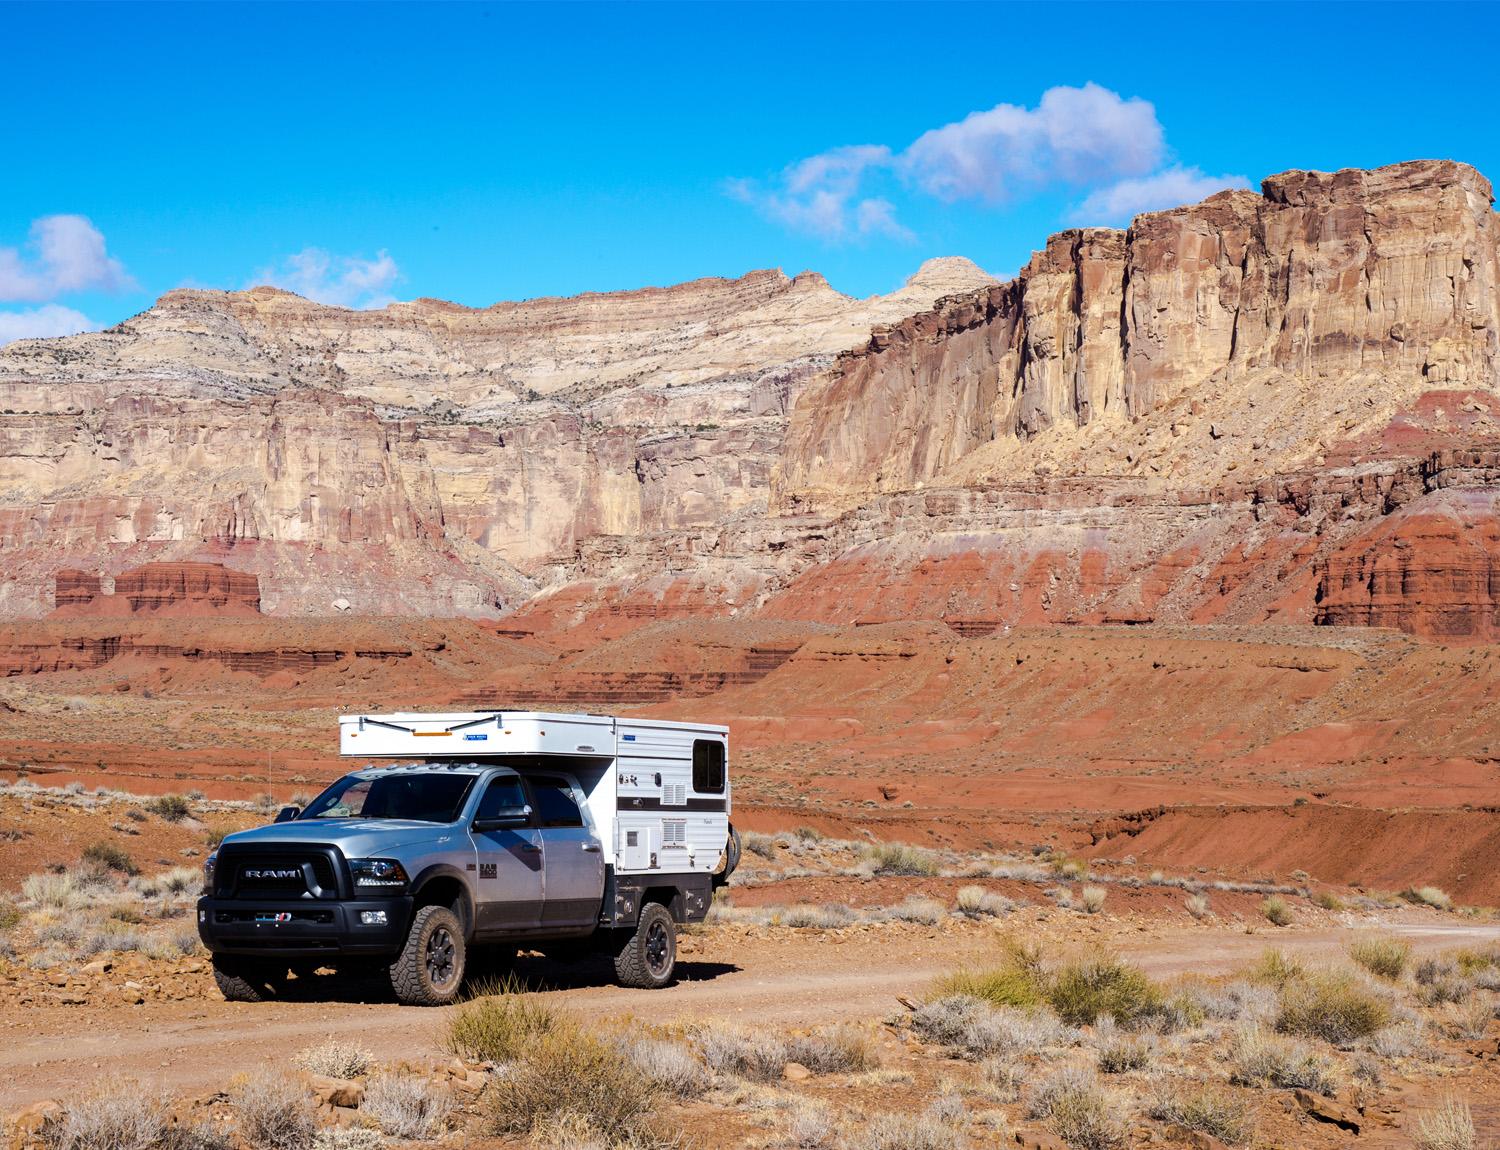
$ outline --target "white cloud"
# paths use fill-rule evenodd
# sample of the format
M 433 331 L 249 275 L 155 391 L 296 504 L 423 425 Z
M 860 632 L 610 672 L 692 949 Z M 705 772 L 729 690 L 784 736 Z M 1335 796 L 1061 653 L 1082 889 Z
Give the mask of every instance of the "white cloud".
M 879 236 L 911 240 L 914 234 L 898 221 L 896 204 L 876 191 L 907 189 L 949 202 L 974 198 L 990 205 L 1059 188 L 1087 194 L 1079 210 L 1093 223 L 1127 218 L 1134 212 L 1195 201 L 1224 188 L 1249 186 L 1242 176 L 1210 177 L 1195 167 L 1160 167 L 1169 155 L 1164 130 L 1150 101 L 1127 97 L 1091 82 L 1080 87 L 1056 86 L 1045 91 L 1034 108 L 1004 103 L 924 133 L 902 152 L 877 143 L 838 148 L 798 161 L 765 186 L 754 180 L 728 181 L 725 192 L 788 227 L 832 241 Z
M 136 286 L 121 263 L 108 254 L 104 236 L 86 217 L 75 215 L 55 215 L 36 219 L 31 225 L 26 254 L 16 248 L 0 248 L 0 301 L 45 301 L 66 293 L 89 290 L 124 291 Z
M 261 269 L 250 286 L 265 284 L 280 287 L 321 303 L 350 308 L 367 309 L 382 308 L 395 300 L 390 290 L 401 276 L 397 262 L 383 249 L 373 259 L 334 255 L 320 248 L 307 248 L 283 259 L 280 264 Z
M 39 307 L 12 312 L 0 311 L 0 345 L 23 338 L 43 338 L 72 335 L 81 332 L 99 330 L 99 325 L 74 309 L 54 304 L 46 304 Z
M 1161 210 L 1197 202 L 1224 189 L 1250 187 L 1250 180 L 1240 175 L 1208 176 L 1198 168 L 1176 166 L 1146 177 L 1126 179 L 1092 192 L 1072 214 L 1073 221 L 1082 225 L 1123 224 L 1142 212 Z
M 900 239 L 911 239 L 911 233 L 896 221 L 894 205 L 885 199 L 859 195 L 862 184 L 869 172 L 892 166 L 891 149 L 880 145 L 858 145 L 839 148 L 797 162 L 783 171 L 774 190 L 765 189 L 755 181 L 739 179 L 726 182 L 726 191 L 731 197 L 756 207 L 764 214 L 790 228 L 833 242 L 878 234 Z

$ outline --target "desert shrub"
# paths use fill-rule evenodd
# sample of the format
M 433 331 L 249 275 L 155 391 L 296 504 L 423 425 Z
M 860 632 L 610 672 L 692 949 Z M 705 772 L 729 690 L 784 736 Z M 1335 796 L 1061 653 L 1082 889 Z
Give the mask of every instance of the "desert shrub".
M 1425 1056 L 1429 1048 L 1427 1023 L 1419 1016 L 1405 1012 L 1407 1017 L 1400 1017 L 1368 1037 L 1365 1044 L 1370 1051 L 1383 1058 L 1390 1059 Z
M 330 1041 L 320 1045 L 303 1049 L 295 1057 L 296 1065 L 311 1073 L 338 1079 L 354 1079 L 364 1076 L 370 1068 L 373 1056 L 368 1051 L 356 1046 L 336 1041 Z
M 1400 980 L 1411 958 L 1411 946 L 1407 942 L 1390 937 L 1358 939 L 1348 947 L 1348 952 L 1351 959 L 1375 975 L 1391 980 Z
M 593 1135 L 603 1142 L 654 1142 L 652 1117 L 661 1100 L 662 1089 L 611 1044 L 588 1033 L 570 1020 L 561 1020 L 539 1036 L 507 1075 L 496 1077 L 484 1094 L 485 1123 L 492 1134 L 525 1133 L 559 1124 Z
M 165 794 L 149 800 L 144 804 L 148 811 L 167 821 L 179 822 L 191 815 L 191 806 L 187 799 L 178 794 Z
M 1279 989 L 1300 978 L 1305 974 L 1305 968 L 1298 962 L 1279 949 L 1268 948 L 1246 973 L 1250 981 Z
M 1230 1082 L 1253 1087 L 1302 1088 L 1330 1097 L 1335 1095 L 1337 1088 L 1333 1064 L 1319 1053 L 1298 1042 L 1277 1036 L 1258 1027 L 1247 1027 L 1237 1032 L 1230 1052 L 1231 1066 Z
M 514 1061 L 559 1025 L 558 1016 L 549 1008 L 526 995 L 513 980 L 481 991 L 482 995 L 460 1006 L 451 1019 L 445 1037 L 445 1046 L 449 1052 L 471 1059 L 501 1063 Z
M 940 867 L 935 857 L 928 852 L 905 844 L 891 843 L 887 844 L 873 844 L 865 847 L 862 853 L 865 860 L 873 865 L 874 873 L 884 875 L 931 877 L 938 875 Z
M 709 1084 L 709 1076 L 704 1066 L 689 1049 L 677 1042 L 649 1037 L 622 1038 L 618 1043 L 624 1056 L 633 1063 L 642 1074 L 671 1096 L 684 1099 L 698 1096 L 706 1090 Z
M 1086 885 L 1081 888 L 1080 899 L 1086 912 L 1090 914 L 1098 913 L 1104 906 L 1108 893 L 1105 887 L 1094 885 Z
M 126 811 L 126 817 L 134 822 L 144 822 L 148 821 L 149 817 L 147 813 L 137 808 L 132 807 Z
M 875 1044 L 869 1032 L 852 1024 L 842 1024 L 805 1035 L 798 1035 L 788 1038 L 785 1045 L 788 1060 L 803 1065 L 816 1074 L 861 1072 L 874 1068 L 879 1062 Z
M 1089 870 L 1088 865 L 1081 860 L 1059 855 L 1052 860 L 1052 868 L 1057 875 L 1066 880 L 1075 880 L 1087 877 Z
M 312 1150 L 384 1150 L 387 1144 L 385 1136 L 377 1130 L 364 1127 L 332 1127 L 319 1130 L 315 1136 L 312 1145 Z
M 116 845 L 103 842 L 94 842 L 85 847 L 81 855 L 82 863 L 129 876 L 137 875 L 140 871 L 129 854 Z
M 46 872 L 29 875 L 22 882 L 21 892 L 24 899 L 36 904 L 38 908 L 64 911 L 76 909 L 88 905 L 100 890 L 100 880 L 98 874 L 86 874 L 70 871 L 60 873 Z
M 747 832 L 742 837 L 742 845 L 744 850 L 769 860 L 776 857 L 776 844 L 772 836 L 755 832 Z
M 793 833 L 795 837 L 804 842 L 813 843 L 820 842 L 824 840 L 826 836 L 820 831 L 813 827 L 804 825 L 794 828 Z
M 1005 947 L 1003 961 L 996 966 L 981 970 L 959 970 L 937 979 L 931 990 L 935 997 L 965 996 L 983 1000 L 995 1006 L 1031 1007 L 1041 1004 L 1045 998 L 1047 976 L 1040 952 L 1010 941 Z
M 1200 921 L 1212 915 L 1209 899 L 1201 893 L 1188 896 L 1183 904 L 1193 918 Z
M 787 908 L 779 916 L 779 921 L 783 925 L 795 928 L 818 929 L 836 929 L 850 924 L 857 920 L 857 914 L 852 908 L 841 904 L 826 904 L 819 906 L 804 904 L 797 904 Z
M 1372 1034 L 1384 1027 L 1391 1019 L 1390 1003 L 1347 971 L 1318 971 L 1289 983 L 1283 988 L 1276 1026 L 1280 1032 L 1322 1039 L 1334 1045 L 1344 1045 Z
M 1440 1005 L 1446 1003 L 1458 1003 L 1466 1001 L 1473 993 L 1474 983 L 1461 972 L 1461 968 L 1455 960 L 1448 958 L 1427 958 L 1418 963 L 1414 971 L 1418 999 L 1426 1005 Z
M 1268 921 L 1277 926 L 1285 926 L 1291 923 L 1292 915 L 1289 906 L 1280 896 L 1272 895 L 1264 900 L 1261 905 L 1261 912 Z
M 929 1108 L 927 1112 L 915 1115 L 892 1113 L 880 1113 L 870 1120 L 862 1131 L 848 1142 L 850 1150 L 957 1150 L 965 1144 L 961 1133 L 952 1119 Z
M 20 923 L 22 916 L 21 911 L 14 903 L 7 899 L 0 898 L 0 934 L 11 931 Z
M 1159 987 L 1137 968 L 1116 959 L 1097 959 L 1068 965 L 1059 970 L 1046 991 L 1047 1000 L 1063 1021 L 1074 1026 L 1089 1025 L 1102 1016 L 1108 1016 L 1122 1026 L 1133 1026 L 1162 1011 L 1165 997 Z
M 1077 1067 L 1067 1067 L 1044 1080 L 1028 1098 L 1027 1111 L 1031 1117 L 1046 1120 L 1048 1127 L 1062 1140 L 1078 1150 L 1117 1150 L 1126 1144 L 1124 1128 L 1118 1117 L 1118 1107 L 1102 1088 L 1093 1072 Z
M 268 1071 L 263 1071 L 238 1082 L 230 1092 L 230 1102 L 235 1112 L 238 1128 L 245 1141 L 260 1150 L 309 1150 L 317 1125 L 310 1097 L 302 1084 L 291 1078 Z
M 1162 1080 L 1155 1084 L 1147 1099 L 1146 1110 L 1150 1117 L 1201 1132 L 1228 1144 L 1241 1144 L 1249 1141 L 1253 1131 L 1251 1108 L 1245 1101 L 1224 1090 L 1205 1084 L 1183 1085 Z
M 992 917 L 999 917 L 1009 913 L 1014 909 L 1014 904 L 1010 899 L 976 885 L 969 885 L 959 889 L 956 896 L 956 905 L 959 912 L 971 918 Z
M 138 1087 L 115 1084 L 87 1097 L 68 1103 L 60 1114 L 45 1123 L 40 1133 L 40 1141 L 47 1150 L 154 1150 L 161 1145 L 169 1120 L 167 1109 L 162 1100 L 143 1091 Z
M 1105 1019 L 1097 1026 L 1093 1039 L 1097 1054 L 1099 1071 L 1108 1074 L 1117 1074 L 1142 1069 L 1151 1064 L 1156 1048 L 1155 1040 L 1151 1037 L 1122 1032 L 1113 1021 Z
M 1408 888 L 1402 891 L 1400 897 L 1414 904 L 1428 906 L 1441 911 L 1447 911 L 1452 909 L 1452 901 L 1449 895 L 1438 887 L 1428 885 L 1417 888 Z
M 888 918 L 898 921 L 909 922 L 925 925 L 934 925 L 942 921 L 948 914 L 947 906 L 938 900 L 918 895 L 912 895 L 903 900 L 900 904 L 887 908 L 885 913 Z
M 424 1140 L 441 1133 L 453 1108 L 451 1097 L 425 1078 L 415 1076 L 381 1075 L 370 1080 L 361 1108 L 361 1113 L 373 1119 L 384 1134 L 401 1139 Z
M 1344 902 L 1331 892 L 1326 890 L 1315 893 L 1312 897 L 1313 903 L 1322 909 L 1332 911 L 1340 911 L 1344 909 Z
M 776 1034 L 763 1031 L 748 1031 L 722 1026 L 707 1026 L 695 1033 L 695 1043 L 708 1066 L 716 1072 L 754 1081 L 774 1081 L 781 1077 L 789 1057 L 785 1042 Z
M 1470 1109 L 1467 1103 L 1449 1096 L 1437 1106 L 1418 1115 L 1413 1134 L 1413 1141 L 1417 1150 L 1474 1150 L 1476 1143 L 1476 1133 Z
M 1449 1006 L 1443 1017 L 1443 1029 L 1455 1038 L 1472 1041 L 1483 1038 L 1495 1016 L 1495 1010 L 1488 1002 L 1478 998 L 1471 998 L 1467 1003 Z

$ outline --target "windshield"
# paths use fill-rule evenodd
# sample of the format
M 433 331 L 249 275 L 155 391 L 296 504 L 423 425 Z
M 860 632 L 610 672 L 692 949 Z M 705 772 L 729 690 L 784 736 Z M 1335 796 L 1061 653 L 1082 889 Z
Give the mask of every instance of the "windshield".
M 445 772 L 403 772 L 373 777 L 348 776 L 335 783 L 308 806 L 298 819 L 327 818 L 397 819 L 449 824 L 457 819 L 476 775 Z

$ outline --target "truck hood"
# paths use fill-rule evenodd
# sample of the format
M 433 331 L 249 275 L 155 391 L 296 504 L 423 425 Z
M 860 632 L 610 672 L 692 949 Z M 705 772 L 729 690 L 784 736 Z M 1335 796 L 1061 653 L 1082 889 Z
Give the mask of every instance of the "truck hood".
M 438 824 L 413 820 L 344 818 L 286 822 L 234 833 L 225 837 L 223 846 L 319 843 L 337 845 L 347 858 L 376 857 L 393 852 L 412 842 L 434 843 L 450 836 L 456 837 L 462 834 L 461 826 L 453 824 Z

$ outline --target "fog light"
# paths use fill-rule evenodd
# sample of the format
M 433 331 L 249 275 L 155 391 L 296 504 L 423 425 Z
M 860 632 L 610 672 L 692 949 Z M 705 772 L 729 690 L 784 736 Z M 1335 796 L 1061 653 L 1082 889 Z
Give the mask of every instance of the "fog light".
M 362 925 L 387 925 L 387 912 L 382 910 L 367 910 L 360 912 L 360 921 Z

